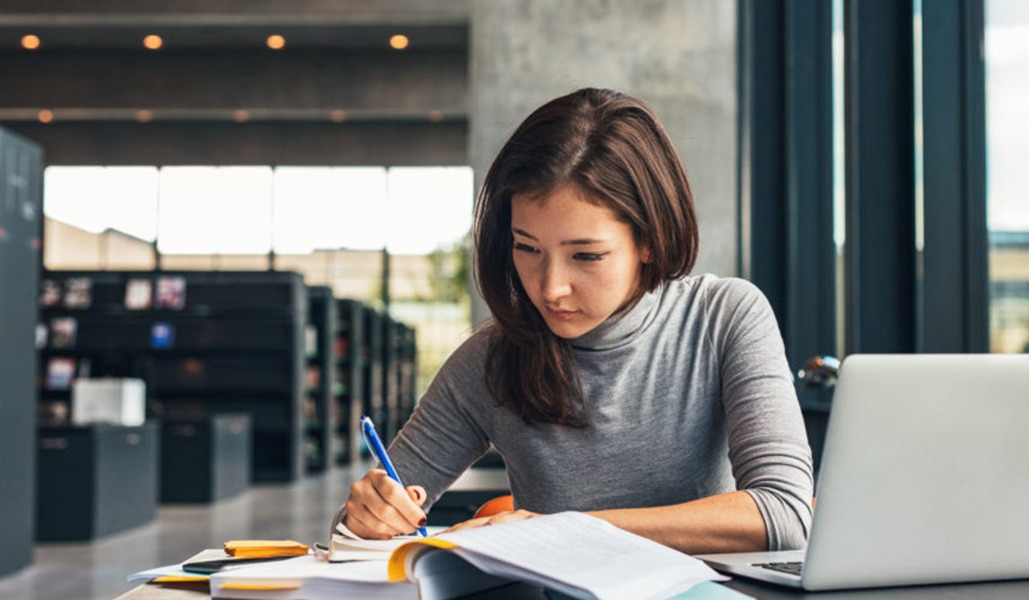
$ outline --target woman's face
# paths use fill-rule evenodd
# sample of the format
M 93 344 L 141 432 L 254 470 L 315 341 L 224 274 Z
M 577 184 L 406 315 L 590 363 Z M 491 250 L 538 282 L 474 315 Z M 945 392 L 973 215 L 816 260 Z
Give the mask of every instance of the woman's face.
M 642 263 L 649 259 L 647 252 L 636 244 L 630 225 L 617 219 L 613 210 L 586 202 L 577 187 L 567 185 L 542 198 L 515 196 L 512 200 L 513 261 L 519 278 L 530 299 L 554 334 L 565 339 L 576 338 L 590 331 L 624 306 L 638 287 Z

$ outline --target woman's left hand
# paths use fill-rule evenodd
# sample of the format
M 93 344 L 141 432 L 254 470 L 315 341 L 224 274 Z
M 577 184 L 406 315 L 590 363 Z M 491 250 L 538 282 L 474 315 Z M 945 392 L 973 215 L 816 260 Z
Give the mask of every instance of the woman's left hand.
M 520 509 L 518 510 L 501 512 L 494 515 L 471 519 L 454 525 L 447 529 L 443 533 L 503 523 L 528 519 L 538 516 L 540 514 Z

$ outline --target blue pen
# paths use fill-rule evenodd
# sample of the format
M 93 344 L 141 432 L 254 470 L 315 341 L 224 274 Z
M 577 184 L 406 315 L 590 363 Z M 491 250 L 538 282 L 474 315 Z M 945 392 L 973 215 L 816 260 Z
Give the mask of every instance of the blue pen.
M 386 471 L 389 477 L 395 481 L 403 487 L 404 486 L 390 459 L 382 442 L 377 433 L 371 420 L 368 416 L 362 416 L 360 421 L 363 434 L 367 443 Z M 419 527 L 418 532 L 424 537 L 428 536 L 425 527 Z

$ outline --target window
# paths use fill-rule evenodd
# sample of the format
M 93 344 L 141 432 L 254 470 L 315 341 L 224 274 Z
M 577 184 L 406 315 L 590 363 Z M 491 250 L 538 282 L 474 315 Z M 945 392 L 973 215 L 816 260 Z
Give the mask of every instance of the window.
M 1025 183 L 1025 165 L 1029 150 L 1029 5 L 1019 0 L 987 0 L 985 44 L 987 137 L 987 186 L 990 280 L 990 351 L 1004 353 L 1029 352 L 1029 195 Z
M 44 263 L 50 269 L 149 269 L 158 267 L 175 270 L 288 270 L 303 273 L 306 284 L 331 286 L 336 297 L 357 299 L 375 306 L 384 304 L 383 290 L 388 288 L 391 316 L 417 329 L 421 382 L 423 387 L 449 353 L 471 332 L 467 240 L 472 218 L 473 176 L 470 167 L 231 167 L 203 166 L 143 167 L 51 167 L 46 169 L 44 205 L 47 223 Z

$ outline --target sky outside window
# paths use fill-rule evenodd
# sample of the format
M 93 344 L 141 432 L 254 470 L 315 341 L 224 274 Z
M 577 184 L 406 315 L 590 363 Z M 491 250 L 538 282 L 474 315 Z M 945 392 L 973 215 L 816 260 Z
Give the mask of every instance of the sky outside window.
M 324 249 L 380 250 L 384 247 L 397 254 L 426 254 L 438 248 L 449 248 L 460 241 L 472 226 L 473 176 L 470 167 L 231 167 L 196 166 L 154 167 L 52 167 L 47 168 L 44 205 L 47 216 L 94 233 L 113 228 L 147 241 L 157 240 L 160 251 L 166 254 L 266 254 L 271 249 L 280 254 L 305 254 Z
M 45 195 L 44 210 L 47 216 L 94 233 L 99 233 L 107 229 L 115 229 L 148 242 L 154 241 L 157 229 L 158 171 L 157 167 L 51 167 L 46 169 L 44 184 Z

